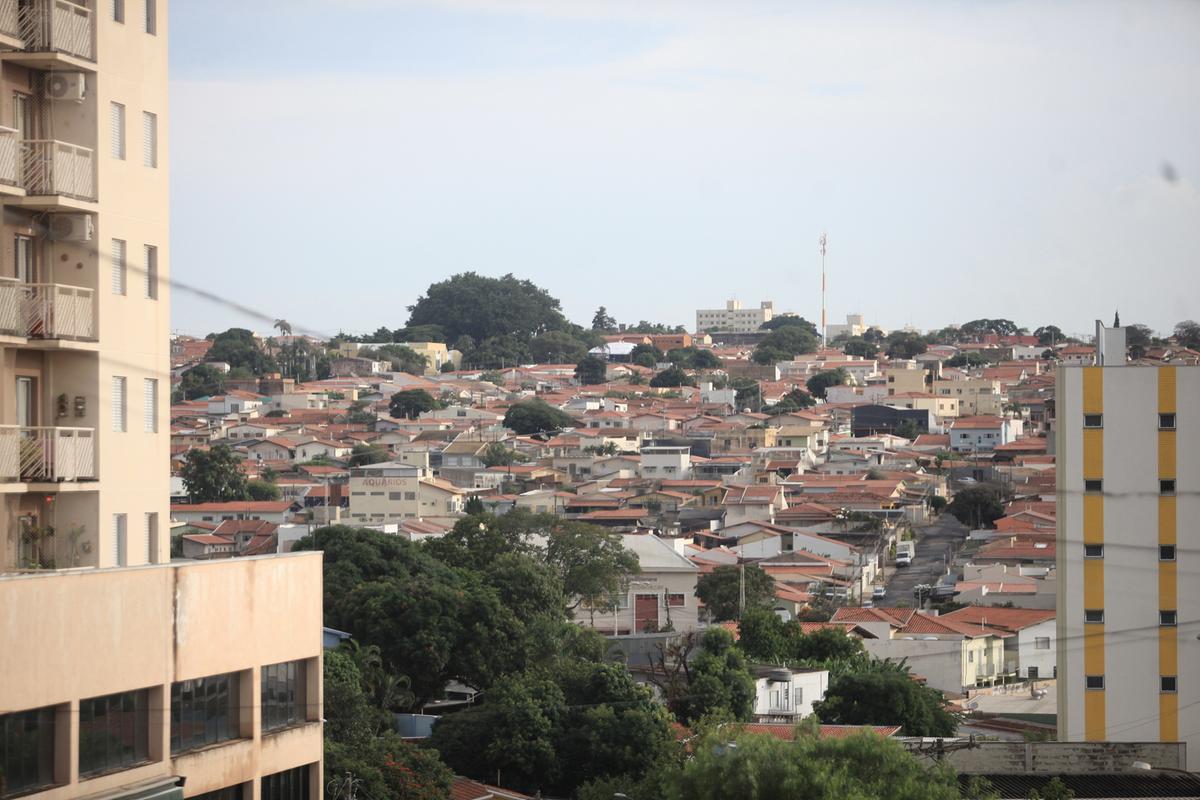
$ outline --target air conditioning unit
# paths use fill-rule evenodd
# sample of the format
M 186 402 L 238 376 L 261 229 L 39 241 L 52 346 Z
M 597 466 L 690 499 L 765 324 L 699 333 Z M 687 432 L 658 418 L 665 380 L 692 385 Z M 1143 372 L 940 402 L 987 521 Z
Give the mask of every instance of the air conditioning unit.
M 46 78 L 45 86 L 46 96 L 54 100 L 81 102 L 86 98 L 86 83 L 85 74 L 78 72 L 50 72 Z
M 94 227 L 91 215 L 85 214 L 57 214 L 51 216 L 49 224 L 50 237 L 53 241 L 70 242 L 87 242 L 92 240 L 94 235 Z

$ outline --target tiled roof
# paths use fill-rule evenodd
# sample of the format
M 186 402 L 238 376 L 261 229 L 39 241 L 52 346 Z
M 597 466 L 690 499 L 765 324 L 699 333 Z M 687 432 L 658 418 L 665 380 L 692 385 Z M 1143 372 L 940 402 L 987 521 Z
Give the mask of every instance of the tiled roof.
M 970 624 L 980 625 L 1012 631 L 1017 631 L 1056 618 L 1056 612 L 1052 610 L 1013 608 L 968 606 L 944 615 L 944 619 Z

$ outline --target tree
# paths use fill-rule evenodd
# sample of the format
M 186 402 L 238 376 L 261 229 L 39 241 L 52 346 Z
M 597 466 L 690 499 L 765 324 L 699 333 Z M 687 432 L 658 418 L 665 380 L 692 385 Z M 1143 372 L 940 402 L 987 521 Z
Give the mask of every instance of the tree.
M 773 331 L 788 327 L 794 327 L 807 332 L 813 337 L 819 339 L 820 334 L 815 324 L 802 317 L 792 314 L 785 314 L 776 316 L 760 325 L 759 330 Z
M 756 363 L 767 365 L 790 359 L 799 354 L 813 352 L 818 348 L 819 338 L 809 328 L 801 325 L 786 325 L 773 331 L 758 344 L 751 359 Z
M 593 385 L 605 383 L 606 379 L 607 365 L 603 359 L 589 355 L 579 361 L 575 370 L 575 376 L 581 385 Z
M 846 355 L 858 356 L 867 359 L 875 358 L 878 352 L 878 348 L 875 344 L 860 337 L 852 337 L 845 342 L 842 347 L 843 351 Z
M 895 430 L 895 435 L 908 440 L 913 440 L 921 433 L 919 427 L 915 421 L 911 419 L 907 419 L 900 423 Z
M 807 391 L 814 397 L 825 399 L 828 387 L 844 385 L 850 377 L 844 368 L 839 367 L 832 370 L 828 370 L 816 373 L 806 383 Z
M 1153 331 L 1147 326 L 1135 323 L 1125 326 L 1126 334 L 1126 342 L 1130 357 L 1134 359 L 1144 358 L 1147 348 L 1153 344 Z
M 799 620 L 785 622 L 769 608 L 747 609 L 740 622 L 738 645 L 751 659 L 768 663 L 799 663 L 828 666 L 836 662 L 861 665 L 868 661 L 862 642 L 841 630 L 823 629 L 805 635 Z
M 611 331 L 617 329 L 617 321 L 611 316 L 610 316 L 604 306 L 600 306 L 595 313 L 592 320 L 591 325 L 592 330 L 599 331 Z
M 928 345 L 920 334 L 907 331 L 893 331 L 887 338 L 886 356 L 891 359 L 911 359 L 927 350 Z
M 389 401 L 389 414 L 395 418 L 414 419 L 422 413 L 438 409 L 442 406 L 439 401 L 426 391 L 422 389 L 412 389 L 396 392 Z
M 273 324 L 273 328 L 279 331 L 280 336 L 290 336 L 293 331 L 291 324 L 286 319 L 276 319 Z
M 390 459 L 390 455 L 386 447 L 377 444 L 361 443 L 353 447 L 348 463 L 350 467 L 358 467 L 385 462 Z
M 278 486 L 271 482 L 265 480 L 253 479 L 246 482 L 245 493 L 245 499 L 252 501 L 274 501 L 282 498 L 282 492 Z
M 695 722 L 708 715 L 717 713 L 742 722 L 752 718 L 756 691 L 755 680 L 749 671 L 745 657 L 737 648 L 729 631 L 719 627 L 713 627 L 705 631 L 700 646 L 700 652 L 690 664 L 683 664 L 688 677 L 685 694 L 674 705 L 673 711 L 680 722 L 687 724 Z
M 183 373 L 181 380 L 180 387 L 185 399 L 190 400 L 217 395 L 223 391 L 223 376 L 218 370 L 206 364 L 200 364 Z
M 240 470 L 240 461 L 229 446 L 218 443 L 207 450 L 193 449 L 188 451 L 179 473 L 191 503 L 226 502 L 246 499 L 246 475 Z
M 1185 320 L 1178 323 L 1174 329 L 1174 337 L 1178 345 L 1184 347 L 1191 349 L 1200 349 L 1200 324 L 1193 320 Z
M 244 368 L 254 375 L 261 375 L 277 368 L 274 359 L 265 353 L 250 330 L 239 328 L 231 328 L 219 334 L 208 334 L 213 343 L 206 357 L 210 361 L 226 362 L 233 368 Z
M 776 416 L 812 407 L 816 402 L 812 395 L 799 389 L 795 389 L 784 394 L 776 404 L 763 410 L 765 414 Z
M 520 435 L 527 435 L 560 430 L 575 425 L 575 420 L 570 415 L 540 399 L 535 398 L 514 404 L 507 410 L 503 422 L 504 426 Z
M 947 709 L 945 700 L 940 692 L 917 683 L 906 671 L 877 669 L 868 671 L 845 673 L 832 680 L 823 700 L 814 705 L 814 712 L 825 724 L 870 725 L 900 725 L 904 736 L 954 736 L 958 723 Z
M 415 375 L 424 375 L 429 365 L 428 357 L 418 353 L 409 347 L 399 344 L 391 344 L 382 346 L 373 351 L 365 349 L 359 351 L 359 355 L 363 357 L 378 357 L 382 360 L 388 361 L 392 370 Z
M 536 335 L 551 330 L 563 330 L 567 323 L 561 312 L 559 301 L 529 281 L 519 279 L 510 274 L 497 278 L 486 277 L 473 272 L 465 272 L 432 284 L 410 309 L 409 326 L 438 325 L 450 341 L 467 334 L 480 343 L 494 337 L 514 336 L 525 342 Z
M 963 524 L 976 528 L 990 527 L 994 522 L 1005 514 L 1002 494 L 997 488 L 986 485 L 976 485 L 959 490 L 945 509 Z
M 988 359 L 980 353 L 973 351 L 960 353 L 948 359 L 944 362 L 945 366 L 954 367 L 978 367 L 983 366 L 989 363 Z
M 630 351 L 630 360 L 635 363 L 652 368 L 664 360 L 665 356 L 660 350 L 652 345 L 644 344 L 638 344 Z M 647 361 L 645 357 L 649 357 Z
M 686 386 L 695 386 L 694 379 L 685 372 L 679 367 L 674 365 L 658 373 L 650 380 L 649 385 L 654 388 L 664 388 Z
M 621 536 L 602 527 L 575 521 L 559 522 L 555 520 L 546 538 L 545 559 L 558 573 L 570 608 L 575 608 L 582 604 L 593 611 L 610 605 L 613 597 L 626 592 L 631 578 L 640 571 L 638 556 L 624 547 Z M 530 518 L 530 529 L 542 525 L 549 525 L 550 520 L 544 517 Z
M 485 467 L 509 466 L 516 462 L 526 460 L 523 455 L 499 441 L 489 443 L 484 450 L 481 460 Z
M 992 319 L 982 318 L 968 322 L 960 326 L 960 332 L 967 336 L 978 337 L 988 334 L 1003 336 L 1017 335 L 1021 330 L 1012 320 L 1002 319 Z
M 722 621 L 739 619 L 742 611 L 740 603 L 744 570 L 744 586 L 745 608 L 762 607 L 772 607 L 775 602 L 775 589 L 774 578 L 755 565 L 723 565 L 717 567 L 710 573 L 700 576 L 697 581 L 696 595 L 704 605 L 711 618 L 716 621 Z
M 588 346 L 567 332 L 555 330 L 543 333 L 531 339 L 529 344 L 531 357 L 536 363 L 568 363 L 577 362 L 588 357 Z
M 1062 331 L 1058 326 L 1052 325 L 1038 327 L 1032 334 L 1037 337 L 1038 346 L 1053 346 L 1061 342 L 1066 338 Z

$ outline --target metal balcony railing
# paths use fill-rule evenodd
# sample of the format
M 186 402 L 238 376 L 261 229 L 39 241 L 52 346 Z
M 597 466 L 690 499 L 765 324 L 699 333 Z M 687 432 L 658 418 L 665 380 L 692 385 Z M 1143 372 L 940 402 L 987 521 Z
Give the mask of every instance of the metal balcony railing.
M 27 4 L 20 5 L 17 15 L 17 34 L 23 41 L 27 52 L 59 52 L 95 61 L 95 18 L 91 9 L 82 3 L 71 0 L 30 0 Z
M 19 37 L 18 13 L 17 8 L 18 4 L 17 0 L 0 0 L 0 34 L 15 37 Z
M 0 481 L 49 482 L 89 480 L 96 478 L 95 459 L 95 430 L 91 428 L 49 427 L 26 427 L 11 425 L 0 425 Z
M 93 149 L 55 140 L 23 140 L 21 144 L 22 184 L 30 195 L 61 195 L 87 201 L 96 201 Z
M 0 183 L 17 186 L 21 185 L 20 159 L 19 155 L 20 149 L 19 132 L 14 129 L 0 126 Z M 0 0 L 1 4 L 5 0 Z
M 29 284 L 10 278 L 0 278 L 0 334 L 40 339 L 96 340 L 94 293 L 93 289 L 57 284 Z
M 23 336 L 22 311 L 22 301 L 23 291 L 21 282 L 12 278 L 0 278 L 0 334 L 16 336 Z

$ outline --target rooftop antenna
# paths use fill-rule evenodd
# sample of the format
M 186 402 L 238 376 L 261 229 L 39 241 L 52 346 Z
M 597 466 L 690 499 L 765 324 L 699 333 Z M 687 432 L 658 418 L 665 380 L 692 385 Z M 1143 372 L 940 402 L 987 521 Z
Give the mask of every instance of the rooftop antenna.
M 821 258 L 821 267 L 822 271 L 821 278 L 821 339 L 823 348 L 827 346 L 826 309 L 826 281 L 825 260 L 827 241 L 826 233 L 823 231 L 819 239 L 819 243 Z

